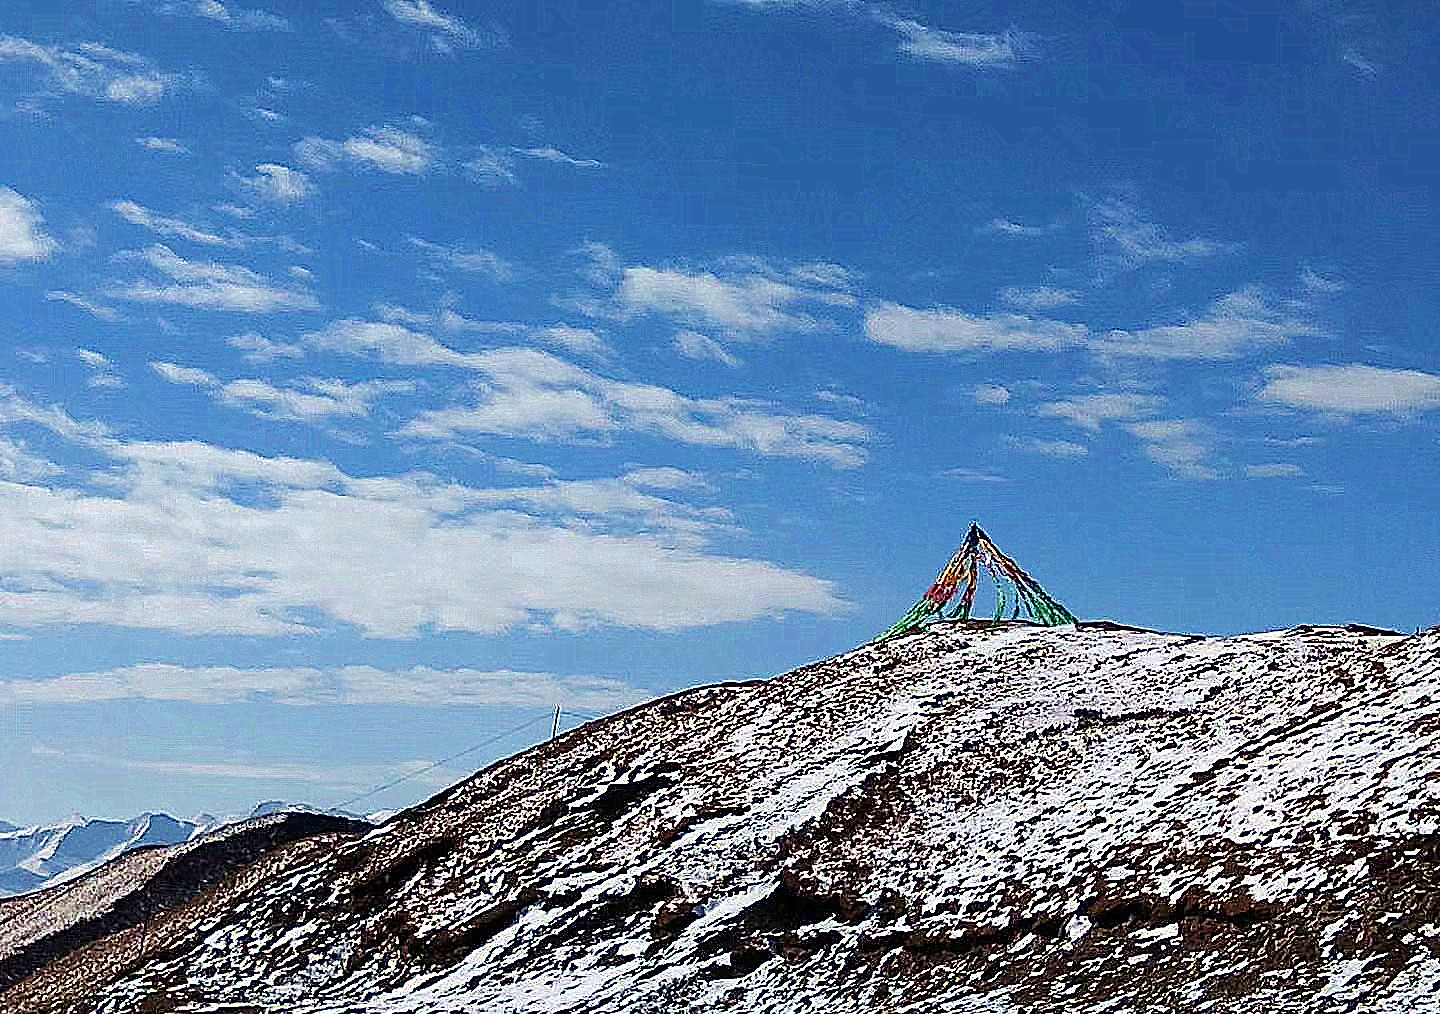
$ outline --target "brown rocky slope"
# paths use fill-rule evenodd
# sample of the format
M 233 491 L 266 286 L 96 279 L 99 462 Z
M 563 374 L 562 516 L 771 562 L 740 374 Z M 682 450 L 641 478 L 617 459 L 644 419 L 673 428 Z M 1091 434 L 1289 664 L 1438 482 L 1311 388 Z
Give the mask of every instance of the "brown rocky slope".
M 493 766 L 370 832 L 344 830 L 279 845 L 135 927 L 81 942 L 0 995 L 5 1011 L 168 1011 L 765 1012 L 1440 1011 L 1440 633 L 1403 637 L 1361 628 L 1316 628 L 1214 640 L 1090 624 L 1046 629 L 1009 624 L 942 624 L 924 633 L 856 651 L 773 679 L 691 690 L 598 722 Z

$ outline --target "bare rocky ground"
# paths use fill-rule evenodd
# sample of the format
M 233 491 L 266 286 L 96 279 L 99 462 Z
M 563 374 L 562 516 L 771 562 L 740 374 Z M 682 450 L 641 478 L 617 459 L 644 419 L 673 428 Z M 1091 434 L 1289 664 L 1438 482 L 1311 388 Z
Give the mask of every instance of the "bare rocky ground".
M 190 843 L 192 870 L 161 881 L 175 850 L 135 853 L 70 885 L 0 904 L 0 1010 L 22 1012 L 647 1012 L 1219 1012 L 1440 1011 L 1440 632 L 1403 637 L 1361 628 L 1313 628 L 1212 640 L 1099 625 L 1045 629 L 1009 624 L 942 624 L 925 633 L 862 649 L 773 679 L 692 690 L 590 725 L 493 766 L 381 826 L 307 826 L 204 861 L 206 843 Z

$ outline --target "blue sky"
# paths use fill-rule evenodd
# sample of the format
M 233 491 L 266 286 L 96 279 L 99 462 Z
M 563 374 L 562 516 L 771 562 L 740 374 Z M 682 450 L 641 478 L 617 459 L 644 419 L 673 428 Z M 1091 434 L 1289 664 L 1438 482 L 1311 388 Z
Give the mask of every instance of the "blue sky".
M 1076 614 L 1211 634 L 1351 619 L 1407 629 L 1437 622 L 1437 495 L 1440 59 L 1433 6 L 1286 0 L 1246 3 L 525 2 L 369 0 L 358 4 L 108 0 L 93 4 L 5 4 L 0 18 L 0 710 L 0 817 L 20 822 L 147 809 L 237 811 L 268 797 L 330 804 L 560 705 L 595 714 L 694 683 L 772 673 L 861 643 L 903 613 L 954 549 L 972 516 Z M 542 731 L 535 727 L 365 803 L 400 806 Z

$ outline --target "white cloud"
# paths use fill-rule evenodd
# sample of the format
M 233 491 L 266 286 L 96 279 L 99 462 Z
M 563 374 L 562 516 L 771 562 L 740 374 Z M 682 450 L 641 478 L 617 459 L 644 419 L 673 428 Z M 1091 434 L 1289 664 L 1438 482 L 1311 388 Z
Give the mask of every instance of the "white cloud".
M 375 402 L 386 394 L 414 392 L 414 382 L 377 380 L 349 382 L 340 379 L 308 377 L 282 387 L 260 379 L 239 379 L 223 382 L 207 371 L 166 362 L 151 362 L 151 368 L 169 383 L 209 388 L 220 403 L 267 418 L 307 422 L 321 421 L 334 417 L 362 417 L 368 415 Z
M 237 181 L 243 190 L 265 201 L 285 205 L 300 203 L 312 196 L 315 189 L 306 174 L 281 164 L 264 163 L 256 166 L 256 174 L 248 177 L 237 177 Z
M 726 349 L 722 344 L 707 336 L 698 332 L 686 329 L 675 333 L 674 344 L 676 349 L 683 357 L 695 360 L 711 360 L 732 368 L 739 368 L 741 361 Z
M 479 433 L 548 441 L 609 437 L 622 432 L 646 433 L 690 445 L 743 448 L 763 455 L 817 459 L 839 467 L 856 467 L 864 462 L 868 430 L 862 425 L 825 416 L 785 413 L 765 404 L 736 398 L 692 399 L 664 387 L 609 379 L 545 352 L 524 348 L 502 348 L 473 353 L 462 353 L 424 334 L 398 324 L 341 320 L 304 337 L 313 347 L 365 356 L 400 366 L 449 366 L 475 371 L 483 376 L 475 403 L 423 412 L 402 429 L 402 434 L 423 439 L 456 440 Z
M 1367 59 L 1354 49 L 1347 49 L 1342 55 L 1343 62 L 1368 78 L 1376 77 L 1380 71 L 1380 67 L 1371 60 Z
M 45 70 L 47 85 L 58 91 L 121 104 L 141 106 L 155 103 L 181 82 L 179 76 L 158 71 L 152 62 L 144 58 L 96 44 L 83 44 L 70 48 L 42 45 L 16 36 L 0 36 L 0 63 L 20 63 L 37 65 Z
M 215 387 L 219 382 L 213 375 L 201 369 L 186 367 L 172 363 L 160 361 L 150 363 L 152 370 L 163 379 L 172 384 L 189 385 L 205 387 Z
M 57 244 L 44 230 L 42 217 L 32 202 L 14 190 L 0 185 L 0 264 L 14 264 L 27 261 L 44 260 L 57 248 Z
M 1101 251 L 1102 262 L 1106 268 L 1134 269 L 1155 262 L 1193 262 L 1236 250 L 1237 246 L 1200 237 L 1181 240 L 1173 240 L 1156 224 L 1146 220 L 1134 206 L 1119 197 L 1087 202 L 1093 239 Z
M 1023 55 L 1024 46 L 1018 33 L 990 34 L 958 32 L 933 28 L 911 19 L 898 18 L 886 15 L 881 17 L 882 22 L 900 34 L 901 38 L 899 49 L 901 53 L 918 59 L 983 68 L 1005 69 L 1014 67 Z
M 997 216 L 976 231 L 982 234 L 989 234 L 1016 237 L 1030 237 L 1042 235 L 1053 230 L 1049 227 L 1029 225 L 1021 223 L 1002 217 Z
M 337 417 L 362 417 L 368 415 L 377 400 L 387 394 L 413 391 L 414 384 L 401 381 L 365 381 L 352 383 L 337 379 L 321 378 L 304 378 L 295 386 L 279 387 L 259 379 L 240 379 L 228 382 L 218 388 L 217 395 L 222 404 L 248 411 L 264 417 L 294 421 L 312 422 Z
M 478 707 L 551 708 L 557 704 L 588 711 L 606 712 L 638 704 L 651 694 L 615 679 L 505 670 L 485 671 L 465 668 L 442 670 L 424 667 L 390 670 L 368 666 L 271 668 L 197 667 L 163 663 L 143 663 L 113 670 L 28 680 L 0 680 L 0 700 L 12 705 L 79 704 L 123 700 L 167 701 L 206 705 L 225 705 L 260 702 L 296 707 L 381 705 L 432 708 Z
M 125 387 L 123 379 L 115 372 L 113 363 L 109 358 L 94 350 L 79 347 L 76 351 L 76 357 L 92 371 L 85 384 L 91 388 L 116 389 Z
M 423 252 L 438 266 L 467 273 L 482 275 L 497 281 L 507 281 L 514 276 L 514 266 L 490 250 L 468 250 L 456 247 L 449 247 L 412 236 L 409 240 L 410 244 Z
M 574 157 L 552 147 L 538 147 L 536 148 L 516 148 L 510 149 L 516 154 L 520 156 L 578 168 L 591 169 L 604 169 L 606 165 L 598 160 Z
M 179 218 L 161 215 L 134 202 L 126 200 L 110 202 L 110 209 L 128 223 L 147 229 L 159 235 L 178 238 L 205 245 L 230 247 L 239 245 L 231 240 L 200 228 Z
M 693 326 L 712 327 L 734 339 L 745 340 L 788 332 L 813 332 L 823 325 L 804 308 L 831 301 L 825 297 L 844 294 L 806 285 L 771 273 L 752 272 L 722 276 L 707 271 L 693 272 L 637 266 L 625 269 L 615 297 L 623 315 L 635 315 L 653 312 Z
M 80 295 L 64 290 L 53 290 L 46 293 L 46 300 L 66 303 L 84 311 L 99 319 L 112 322 L 121 319 L 121 315 L 114 308 L 98 304 Z
M 367 637 L 410 638 L 427 629 L 493 633 L 528 624 L 573 629 L 599 624 L 665 629 L 751 620 L 792 611 L 831 613 L 843 608 L 829 583 L 764 561 L 717 554 L 704 544 L 710 532 L 729 523 L 725 514 L 641 491 L 655 476 L 485 489 L 451 483 L 429 475 L 354 479 L 327 462 L 268 457 L 197 442 L 128 442 L 0 389 L 0 421 L 36 423 L 77 441 L 106 460 L 72 489 L 0 482 L 0 510 L 7 519 L 0 563 L 7 577 L 0 599 L 8 624 L 19 629 L 87 623 L 230 636 L 303 633 L 314 620 L 351 625 Z
M 293 30 L 287 18 L 262 10 L 233 8 L 218 0 L 163 0 L 151 3 L 151 10 L 161 15 L 197 17 L 208 19 L 233 30 L 246 31 L 270 31 L 287 32 Z
M 401 431 L 406 435 L 428 439 L 459 439 L 467 435 L 488 434 L 552 441 L 607 437 L 621 432 L 644 433 L 687 444 L 745 449 L 761 455 L 812 459 L 840 467 L 858 467 L 866 459 L 863 445 L 870 435 L 863 425 L 819 415 L 785 413 L 763 403 L 734 398 L 692 399 L 660 386 L 609 379 L 535 349 L 508 348 L 466 355 L 451 352 L 449 362 L 481 371 L 487 377 L 474 404 L 422 412 Z M 403 358 L 421 356 L 436 362 L 440 353 L 411 339 L 391 339 Z
M 226 339 L 227 345 L 240 351 L 247 361 L 256 362 L 267 362 L 282 359 L 299 359 L 304 357 L 304 350 L 298 345 L 276 342 L 254 332 L 243 333 Z
M 912 351 L 939 352 L 1052 351 L 1086 344 L 1089 336 L 1085 326 L 1012 313 L 976 315 L 949 308 L 918 309 L 882 301 L 868 308 L 865 317 L 865 333 L 871 341 Z
M 163 154 L 182 155 L 190 154 L 189 149 L 176 139 L 154 136 L 146 136 L 136 139 L 136 143 L 151 151 Z
M 1112 331 L 1094 342 L 1095 351 L 1146 358 L 1180 360 L 1185 359 L 1219 360 L 1244 357 L 1290 341 L 1295 336 L 1313 333 L 1313 328 L 1297 318 L 1283 316 L 1271 306 L 1267 293 L 1258 286 L 1249 286 L 1224 297 L 1212 305 L 1204 316 L 1184 324 L 1159 326 L 1133 331 Z
M 160 282 L 147 280 L 111 284 L 106 291 L 106 295 L 134 302 L 175 304 L 200 309 L 258 313 L 319 309 L 319 303 L 308 289 L 277 283 L 242 265 L 187 261 L 164 245 L 154 245 L 143 251 L 127 253 L 122 259 L 147 265 L 168 280 Z
M 1297 478 L 1304 476 L 1304 470 L 1298 465 L 1291 463 L 1262 463 L 1245 465 L 1243 470 L 1246 477 L 1251 478 Z
M 373 322 L 345 319 L 333 322 L 321 330 L 304 335 L 305 342 L 315 348 L 374 358 L 397 366 L 447 366 L 483 370 L 484 359 L 480 354 L 458 352 L 432 337 L 400 324 L 385 322 Z
M 1012 437 L 1006 439 L 1007 445 L 1018 450 L 1058 458 L 1076 458 L 1086 456 L 1089 452 L 1086 446 L 1077 442 L 1062 440 L 1051 440 L 1029 437 Z
M 1440 409 L 1440 376 L 1414 370 L 1383 368 L 1360 364 L 1332 366 L 1274 365 L 1265 370 L 1266 382 L 1259 394 L 1260 399 L 1296 408 L 1339 414 L 1403 415 L 1419 411 Z
M 453 34 L 461 34 L 466 31 L 464 24 L 458 19 L 438 11 L 425 0 L 384 0 L 384 7 L 397 20 L 420 27 L 438 30 Z
M 1209 425 L 1194 419 L 1160 419 L 1127 423 L 1125 428 L 1141 442 L 1145 454 L 1154 461 L 1168 468 L 1179 477 L 1197 480 L 1215 480 L 1221 475 L 1211 462 L 1214 454 L 1212 434 Z
M 453 777 L 439 770 L 427 772 L 430 762 L 419 760 L 409 761 L 399 766 L 355 765 L 314 765 L 283 763 L 258 764 L 250 761 L 184 761 L 118 757 L 71 749 L 59 749 L 44 745 L 36 745 L 31 748 L 32 754 L 54 761 L 81 765 L 90 770 L 99 767 L 118 768 L 193 780 L 260 781 L 280 784 L 315 785 L 348 790 L 357 789 L 410 772 L 416 772 L 415 783 L 440 787 L 453 781 Z
M 980 385 L 972 389 L 972 397 L 977 404 L 990 405 L 999 405 L 1007 403 L 1010 399 L 1011 393 L 1008 388 L 1000 385 Z
M 1113 420 L 1126 421 L 1146 418 L 1157 414 L 1164 405 L 1163 399 L 1156 396 L 1119 392 L 1091 394 L 1043 404 L 1037 409 L 1040 415 L 1064 419 L 1090 432 L 1098 432 L 1104 422 Z
M 1000 296 L 1008 304 L 1019 309 L 1032 310 L 1043 310 L 1074 303 L 1078 296 L 1073 292 L 1049 286 L 1034 286 L 1028 287 L 1012 286 L 1001 289 Z
M 290 22 L 285 18 L 267 11 L 252 9 L 231 9 L 218 0 L 196 0 L 195 13 L 235 29 L 245 31 L 272 31 L 287 32 L 292 30 Z
M 434 160 L 437 152 L 433 146 L 417 135 L 393 126 L 378 126 L 367 129 L 363 134 L 339 141 L 308 137 L 295 144 L 296 157 L 309 167 L 321 171 L 328 171 L 346 167 L 376 170 L 393 174 L 421 174 Z
M 954 467 L 943 470 L 940 474 L 944 477 L 965 482 L 992 484 L 1001 484 L 1011 482 L 1009 478 L 1000 475 L 966 467 Z
M 564 350 L 571 353 L 596 359 L 607 359 L 612 353 L 612 349 L 602 336 L 591 329 L 557 324 L 535 330 L 530 333 L 530 337 L 540 344 Z

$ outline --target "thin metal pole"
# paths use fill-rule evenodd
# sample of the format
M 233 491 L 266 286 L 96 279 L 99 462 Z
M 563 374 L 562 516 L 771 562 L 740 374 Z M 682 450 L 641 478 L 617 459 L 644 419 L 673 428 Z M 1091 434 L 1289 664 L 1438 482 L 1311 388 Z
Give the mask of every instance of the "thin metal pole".
M 561 716 L 561 706 L 557 704 L 555 709 L 552 730 L 551 739 L 555 738 L 558 734 L 558 729 Z

